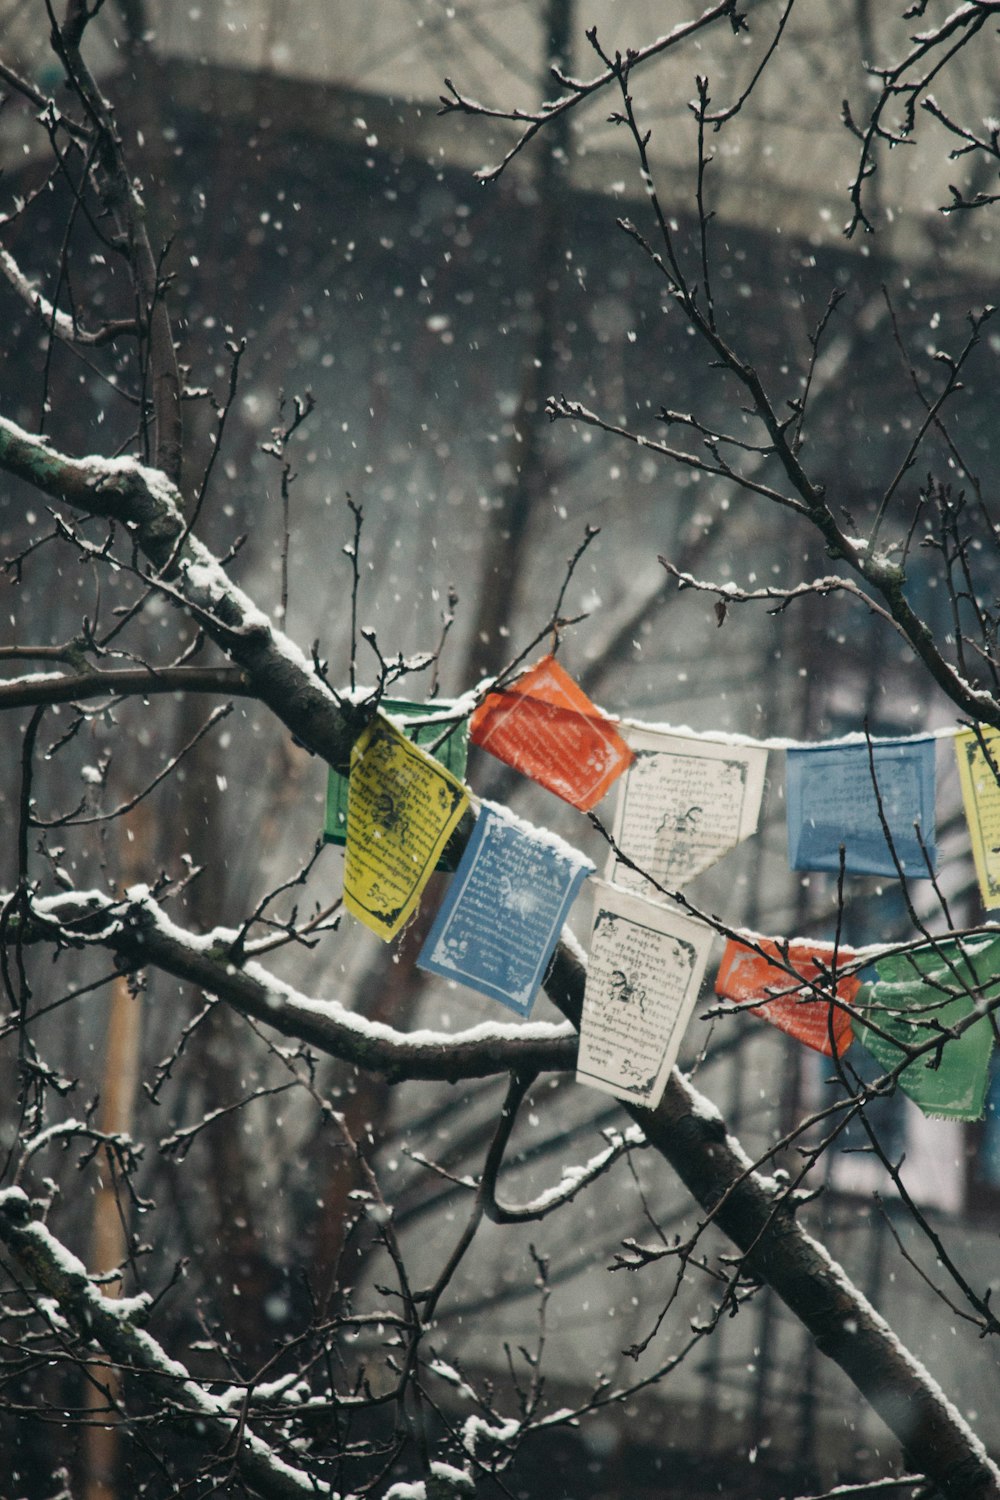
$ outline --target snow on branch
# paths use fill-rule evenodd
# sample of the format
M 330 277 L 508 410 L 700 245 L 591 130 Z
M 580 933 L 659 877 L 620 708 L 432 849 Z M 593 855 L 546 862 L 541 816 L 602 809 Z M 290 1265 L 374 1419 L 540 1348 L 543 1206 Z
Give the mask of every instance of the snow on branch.
M 59 673 L 33 673 L 0 682 L 0 709 L 19 709 L 44 704 L 73 703 L 92 698 L 116 699 L 128 696 L 144 697 L 180 692 L 215 693 L 238 696 L 253 695 L 247 674 L 237 667 L 200 667 L 170 666 L 159 668 L 151 664 L 136 667 L 107 670 L 85 668 L 79 672 Z
M 500 1204 L 495 1195 L 495 1183 L 489 1183 L 485 1211 L 488 1217 L 497 1223 L 510 1223 L 540 1220 L 570 1202 L 582 1191 L 606 1172 L 624 1155 L 631 1150 L 647 1147 L 649 1142 L 641 1128 L 634 1123 L 623 1132 L 611 1129 L 605 1132 L 608 1145 L 586 1162 L 578 1165 L 564 1166 L 560 1180 L 528 1203 L 517 1205 Z
M 951 131 L 969 140 L 967 133 L 939 114 L 928 89 L 945 68 L 1000 11 L 997 0 L 967 0 L 932 29 L 911 35 L 911 46 L 899 60 L 884 66 L 868 65 L 868 74 L 876 85 L 876 96 L 864 127 L 854 120 L 848 101 L 843 101 L 842 122 L 860 144 L 858 166 L 849 190 L 853 214 L 843 230 L 846 237 L 851 238 L 859 227 L 870 232 L 874 227 L 864 202 L 866 184 L 876 170 L 876 145 L 880 143 L 890 150 L 914 139 L 917 105 L 928 109 Z M 980 203 L 968 201 L 953 187 L 951 209 L 980 206 L 995 201 L 994 195 L 983 195 Z M 911 17 L 923 14 L 924 5 L 916 3 L 903 15 Z M 896 119 L 886 119 L 891 106 L 896 110 Z M 974 148 L 981 143 L 972 137 Z
M 230 1004 L 235 1010 L 323 1052 L 395 1081 L 414 1079 L 450 1081 L 506 1073 L 512 1069 L 567 1070 L 575 1066 L 577 1040 L 572 1024 L 487 1022 L 455 1034 L 424 1029 L 405 1033 L 352 1012 L 337 1001 L 305 996 L 255 962 L 235 962 L 239 932 L 222 928 L 199 936 L 173 923 L 145 887 L 139 886 L 117 901 L 98 892 L 66 894 L 34 901 L 24 929 L 24 940 L 84 942 L 108 948 L 137 968 L 151 966 L 171 974 Z
M 85 1344 L 97 1344 L 115 1364 L 127 1368 L 131 1377 L 152 1390 L 183 1419 L 193 1435 L 202 1439 L 213 1456 L 216 1449 L 232 1450 L 234 1466 L 254 1492 L 271 1500 L 340 1500 L 330 1485 L 286 1461 L 241 1418 L 193 1379 L 185 1366 L 170 1356 L 136 1321 L 143 1311 L 144 1299 L 117 1301 L 105 1298 L 88 1276 L 84 1265 L 42 1223 L 32 1220 L 30 1200 L 20 1187 L 0 1191 L 0 1238 L 34 1291 L 55 1302 L 60 1320 Z
M 45 438 L 27 433 L 10 420 L 0 416 L 0 468 L 37 489 L 84 512 L 124 524 L 155 570 L 149 580 L 182 605 L 247 675 L 253 692 L 306 747 L 339 770 L 346 770 L 351 746 L 368 716 L 340 700 L 320 678 L 301 650 L 233 583 L 216 557 L 189 533 L 178 489 L 163 472 L 126 457 L 110 459 L 94 455 L 79 460 L 56 451 Z
M 837 575 L 826 575 L 791 586 L 768 585 L 758 588 L 743 588 L 732 582 L 717 583 L 701 579 L 678 568 L 665 557 L 659 556 L 659 562 L 682 590 L 687 589 L 715 594 L 723 609 L 730 601 L 739 603 L 765 601 L 774 605 L 768 613 L 779 614 L 796 601 L 811 596 L 826 596 L 835 592 L 847 593 L 860 600 L 863 605 L 893 628 L 904 634 L 890 613 L 881 606 L 854 581 Z M 720 626 L 724 618 L 724 612 L 719 618 Z
M 58 337 L 68 343 L 90 346 L 98 346 L 111 342 L 124 335 L 137 335 L 140 330 L 135 320 L 121 320 L 109 323 L 96 330 L 86 330 L 71 316 L 58 310 L 38 289 L 9 253 L 0 246 L 0 270 L 23 301 L 36 312 Z

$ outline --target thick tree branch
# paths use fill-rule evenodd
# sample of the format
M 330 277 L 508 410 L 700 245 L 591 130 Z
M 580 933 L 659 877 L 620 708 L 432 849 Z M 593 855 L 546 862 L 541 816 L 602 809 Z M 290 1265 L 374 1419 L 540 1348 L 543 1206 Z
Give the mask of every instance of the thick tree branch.
M 655 1149 L 672 1165 L 695 1198 L 745 1255 L 747 1269 L 769 1284 L 810 1331 L 820 1349 L 841 1367 L 899 1439 L 909 1462 L 933 1479 L 947 1500 L 999 1500 L 1000 1475 L 965 1422 L 828 1253 L 795 1220 L 796 1202 L 781 1183 L 756 1170 L 715 1109 L 676 1069 L 656 1112 L 625 1106 Z M 572 1067 L 576 1040 L 549 1027 L 487 1026 L 453 1036 L 407 1035 L 348 1013 L 338 1003 L 305 998 L 252 963 L 239 970 L 231 964 L 226 933 L 197 938 L 175 927 L 146 893 L 135 892 L 119 904 L 97 894 L 59 897 L 35 904 L 24 930 L 25 940 L 76 939 L 108 947 L 129 963 L 156 966 L 223 999 L 240 1011 L 312 1046 L 397 1081 L 404 1078 L 460 1079 L 509 1071 Z M 563 943 L 557 950 L 546 983 L 547 994 L 578 1028 L 586 976 L 583 960 Z
M 577 1040 L 570 1027 L 549 1024 L 487 1023 L 460 1033 L 422 1031 L 408 1034 L 350 1011 L 338 1002 L 304 996 L 254 962 L 236 963 L 239 932 L 225 930 L 198 937 L 173 924 L 149 894 L 140 888 L 120 902 L 93 892 L 56 897 L 35 903 L 21 931 L 25 942 L 76 941 L 108 948 L 129 968 L 158 968 L 230 1004 L 235 1010 L 311 1047 L 397 1082 L 412 1079 L 456 1081 L 530 1069 L 563 1071 L 575 1066 Z
M 1000 1472 L 961 1416 L 827 1251 L 796 1222 L 794 1201 L 777 1181 L 758 1172 L 730 1132 L 718 1111 L 675 1068 L 656 1112 L 625 1106 L 696 1199 L 746 1256 L 746 1268 L 770 1285 L 813 1336 L 819 1349 L 841 1367 L 898 1438 L 910 1464 L 933 1480 L 947 1500 L 999 1500 Z M 546 987 L 551 1000 L 578 1025 L 586 977 L 583 963 L 564 946 L 557 953 Z
M 253 696 L 254 692 L 247 674 L 237 667 L 163 667 L 146 666 L 105 671 L 95 669 L 72 673 L 38 673 L 0 683 L 0 710 L 102 698 L 143 697 L 180 692 L 216 693 L 237 696 Z

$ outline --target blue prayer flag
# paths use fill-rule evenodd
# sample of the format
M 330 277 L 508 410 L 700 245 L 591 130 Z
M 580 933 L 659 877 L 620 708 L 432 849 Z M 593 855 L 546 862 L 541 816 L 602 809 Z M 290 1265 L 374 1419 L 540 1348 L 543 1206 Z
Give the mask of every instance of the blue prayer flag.
M 868 743 L 795 748 L 787 751 L 786 791 L 789 858 L 791 869 L 838 871 L 840 844 L 845 846 L 845 868 L 849 873 L 893 876 L 901 869 L 906 876 L 928 878 L 935 864 L 935 740 L 929 736 L 921 739 L 872 742 L 870 759 Z M 895 851 L 895 861 L 880 818 L 879 802 Z
M 485 802 L 455 875 L 417 961 L 419 967 L 461 983 L 499 1001 L 523 1015 L 528 1014 L 572 902 L 585 876 L 593 871 L 593 865 L 565 843 Z

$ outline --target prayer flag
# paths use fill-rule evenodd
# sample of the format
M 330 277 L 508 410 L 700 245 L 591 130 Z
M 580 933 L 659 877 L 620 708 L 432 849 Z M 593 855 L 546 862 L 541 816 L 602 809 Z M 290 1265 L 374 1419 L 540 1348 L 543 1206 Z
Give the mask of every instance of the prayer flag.
M 942 1045 L 913 1060 L 899 1075 L 899 1085 L 926 1115 L 972 1121 L 983 1117 L 994 1031 L 988 1016 L 982 1016 L 953 1038 L 946 1031 L 1000 997 L 1000 938 L 991 936 L 962 940 L 946 939 L 907 953 L 889 955 L 876 961 L 877 980 L 862 986 L 857 1002 L 868 1023 L 855 1022 L 856 1037 L 887 1072 L 896 1068 L 904 1058 L 899 1045 L 918 1046 L 940 1037 Z
M 757 829 L 767 758 L 764 747 L 702 740 L 695 736 L 659 733 L 626 726 L 624 732 L 635 758 L 619 784 L 613 835 L 617 848 L 639 868 L 635 871 L 612 851 L 607 876 L 614 884 L 652 896 L 655 888 L 643 877 L 648 874 L 662 889 L 677 889 L 713 865 L 718 859 Z
M 985 1109 L 984 1124 L 977 1155 L 979 1174 L 982 1180 L 994 1188 L 1000 1188 L 1000 1072 L 994 1066 L 988 1088 Z
M 1000 907 L 1000 778 L 1000 734 L 993 730 L 981 729 L 977 731 L 965 731 L 956 736 L 955 745 L 964 806 L 983 904 L 987 908 Z
M 807 1046 L 828 1056 L 844 1054 L 853 1039 L 851 1016 L 833 1004 L 829 997 L 832 990 L 831 966 L 837 957 L 836 997 L 850 1005 L 862 984 L 856 974 L 842 975 L 839 970 L 857 957 L 852 949 L 797 938 L 781 941 L 755 936 L 753 948 L 732 940 L 728 941 L 716 980 L 716 994 L 741 1005 L 748 1005 L 754 1015 L 760 1016 Z
M 344 880 L 344 906 L 386 942 L 393 938 L 414 911 L 422 891 L 469 802 L 463 784 L 382 715 L 377 715 L 352 748 Z
M 577 1077 L 580 1082 L 652 1109 L 660 1101 L 699 991 L 713 936 L 711 929 L 659 904 L 604 884 L 597 895 L 581 1025 Z
M 585 812 L 596 805 L 634 757 L 612 720 L 597 708 L 551 656 L 544 657 L 508 688 L 490 693 L 470 718 L 471 741 Z
M 845 847 L 845 870 L 852 874 L 898 875 L 882 822 L 885 818 L 899 865 L 906 876 L 928 878 L 935 861 L 935 740 L 925 737 L 917 740 L 872 742 L 870 760 L 868 743 L 805 747 L 787 750 L 786 788 L 789 860 L 792 870 L 839 870 L 839 846 Z
M 466 769 L 468 734 L 466 721 L 446 722 L 451 705 L 444 701 L 421 705 L 407 700 L 384 699 L 381 706 L 387 715 L 412 721 L 405 728 L 406 737 L 426 749 L 459 780 L 464 779 Z M 348 793 L 348 778 L 329 768 L 325 811 L 324 842 L 342 845 L 347 841 Z M 454 869 L 454 860 L 441 859 L 437 868 Z
M 417 961 L 419 967 L 465 984 L 527 1016 L 571 905 L 585 876 L 594 869 L 591 863 L 557 837 L 530 825 L 499 807 L 485 802 L 455 875 Z

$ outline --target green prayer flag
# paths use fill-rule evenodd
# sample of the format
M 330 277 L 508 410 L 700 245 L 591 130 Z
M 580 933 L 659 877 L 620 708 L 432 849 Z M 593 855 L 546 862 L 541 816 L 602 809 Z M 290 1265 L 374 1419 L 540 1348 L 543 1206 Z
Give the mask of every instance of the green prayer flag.
M 899 1046 L 870 1029 L 873 1024 L 905 1046 L 919 1046 L 942 1035 L 940 1029 L 952 1027 L 1000 996 L 1000 935 L 958 940 L 948 939 L 906 953 L 889 955 L 876 962 L 876 981 L 863 985 L 855 1003 L 871 1024 L 853 1022 L 858 1041 L 889 1072 L 903 1060 Z M 928 1116 L 975 1121 L 983 1116 L 994 1033 L 990 1019 L 985 1015 L 955 1037 L 943 1038 L 943 1045 L 912 1061 L 899 1076 L 900 1087 Z
M 442 722 L 452 705 L 447 702 L 420 704 L 405 700 L 385 699 L 380 706 L 385 713 L 396 718 L 415 721 L 406 728 L 407 737 L 423 748 L 431 751 L 435 758 L 460 780 L 465 778 L 468 748 L 468 726 L 466 720 L 451 724 Z M 345 845 L 347 836 L 348 779 L 329 768 L 328 776 L 323 842 Z M 454 869 L 454 863 L 443 856 L 438 865 L 438 869 Z

